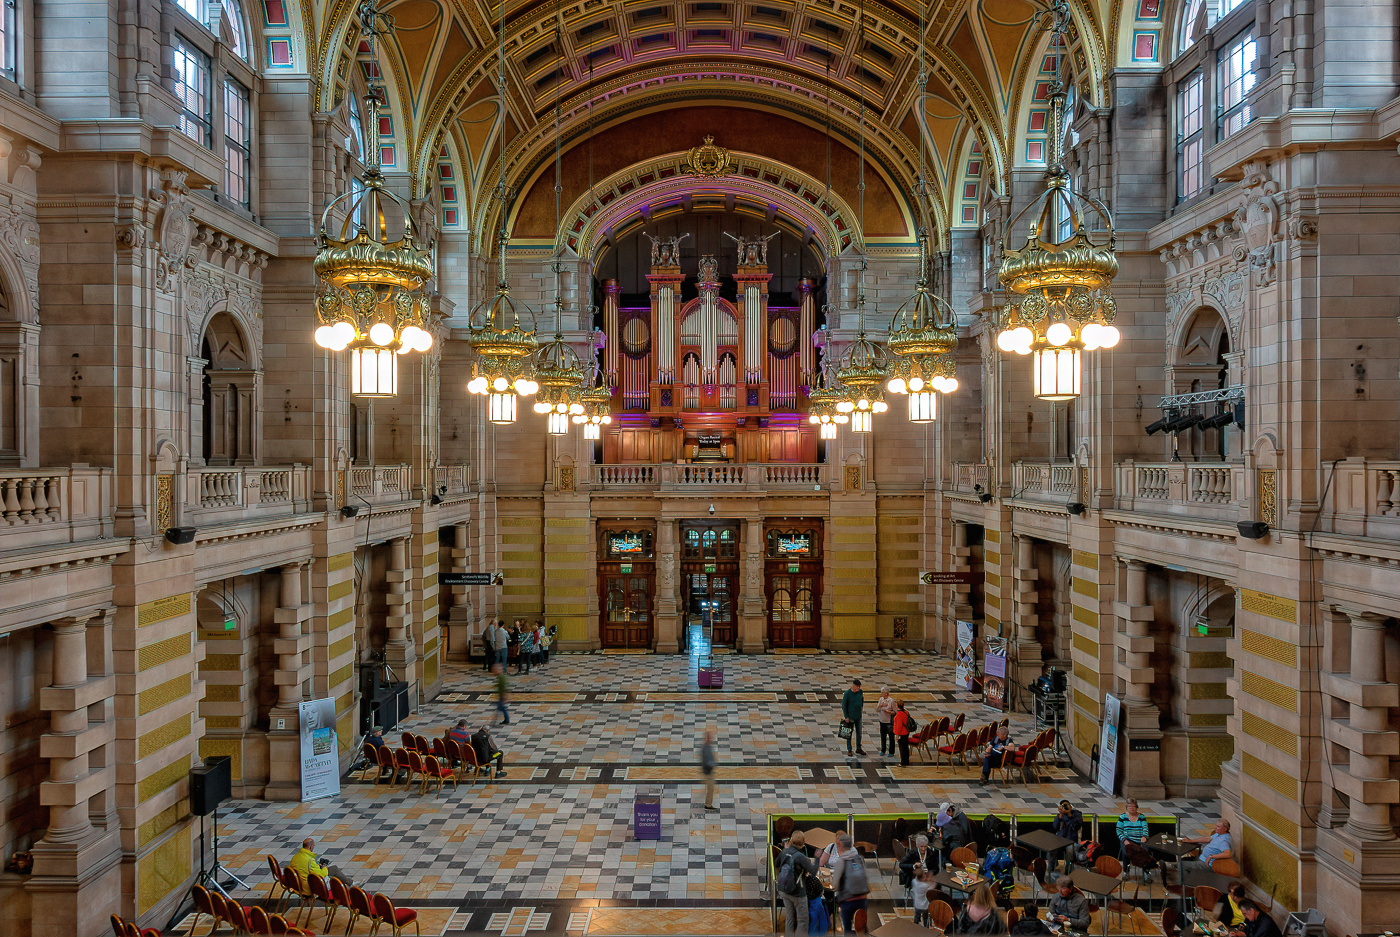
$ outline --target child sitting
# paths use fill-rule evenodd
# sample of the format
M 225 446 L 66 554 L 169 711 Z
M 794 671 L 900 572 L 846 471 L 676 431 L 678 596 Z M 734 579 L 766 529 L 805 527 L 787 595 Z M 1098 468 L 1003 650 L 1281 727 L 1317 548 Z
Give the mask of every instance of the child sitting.
M 929 911 L 929 892 L 933 885 L 933 875 L 921 864 L 916 863 L 913 868 L 913 873 L 911 881 L 914 909 L 914 923 L 926 927 L 930 926 Z

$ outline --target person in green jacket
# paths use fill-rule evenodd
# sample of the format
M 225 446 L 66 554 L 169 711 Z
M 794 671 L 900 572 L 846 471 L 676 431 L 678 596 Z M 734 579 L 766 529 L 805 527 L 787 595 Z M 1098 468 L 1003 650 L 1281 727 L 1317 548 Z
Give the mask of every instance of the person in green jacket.
M 860 679 L 852 679 L 850 688 L 844 693 L 842 700 L 842 717 L 853 724 L 853 730 L 851 738 L 847 739 L 848 757 L 856 754 L 865 755 L 862 745 L 862 729 L 861 722 L 864 699 Z

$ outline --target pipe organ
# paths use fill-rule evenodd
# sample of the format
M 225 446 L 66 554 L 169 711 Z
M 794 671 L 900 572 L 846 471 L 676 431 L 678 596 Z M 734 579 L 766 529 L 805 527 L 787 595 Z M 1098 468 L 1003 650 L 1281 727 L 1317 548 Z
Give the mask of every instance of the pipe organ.
M 602 441 L 604 463 L 679 461 L 816 462 L 817 432 L 806 420 L 807 392 L 813 375 L 814 281 L 803 279 L 795 306 L 770 306 L 767 239 L 728 236 L 738 245 L 738 263 L 732 275 L 738 289 L 733 302 L 722 296 L 720 263 L 713 254 L 702 255 L 694 273 L 681 269 L 679 245 L 684 236 L 652 239 L 649 307 L 623 306 L 616 281 L 604 281 L 605 365 L 619 391 L 613 403 L 614 420 Z M 689 274 L 697 277 L 698 296 L 683 302 L 683 287 Z

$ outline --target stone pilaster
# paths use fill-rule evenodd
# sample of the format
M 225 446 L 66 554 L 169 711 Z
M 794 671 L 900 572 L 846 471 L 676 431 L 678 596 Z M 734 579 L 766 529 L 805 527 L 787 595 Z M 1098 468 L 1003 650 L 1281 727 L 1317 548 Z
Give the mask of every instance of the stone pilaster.
M 390 540 L 390 557 L 385 576 L 387 590 L 386 599 L 388 610 L 386 617 L 387 634 L 385 648 L 386 660 L 402 680 L 412 684 L 418 677 L 416 648 L 411 631 L 413 623 L 410 590 L 412 571 L 409 566 L 408 555 L 409 543 L 407 537 Z
M 658 653 L 675 653 L 679 650 L 680 622 L 680 611 L 677 600 L 678 581 L 677 534 L 677 521 L 663 517 L 657 524 L 656 551 L 657 584 L 654 616 L 656 649 Z
M 1034 680 L 1041 672 L 1043 664 L 1043 652 L 1037 633 L 1038 572 L 1034 562 L 1032 538 L 1017 535 L 1014 539 L 1013 592 L 1013 613 L 1016 662 L 1016 683 L 1022 686 Z
M 447 660 L 467 661 L 471 641 L 485 630 L 489 622 L 475 620 L 470 586 L 451 586 L 452 606 L 446 624 L 448 645 Z M 450 571 L 455 572 L 468 572 L 470 555 L 469 523 L 459 521 L 454 527 L 454 545 L 450 551 Z
M 1347 677 L 1339 674 L 1331 676 L 1334 698 L 1348 703 L 1346 719 L 1334 716 L 1328 738 L 1348 750 L 1347 765 L 1334 765 L 1336 787 L 1350 799 L 1346 829 L 1360 841 L 1387 841 L 1397 839 L 1391 820 L 1391 809 L 1400 799 L 1400 783 L 1392 777 L 1390 760 L 1400 753 L 1399 734 L 1390 728 L 1390 709 L 1400 705 L 1400 685 L 1385 682 L 1385 619 L 1371 612 L 1344 610 L 1351 623 L 1351 671 Z
M 1154 609 L 1147 603 L 1145 564 L 1129 558 L 1126 562 L 1124 602 L 1115 604 L 1115 614 L 1120 623 L 1116 636 L 1117 647 L 1124 652 L 1125 661 L 1117 669 L 1127 688 L 1123 703 L 1123 743 L 1119 752 L 1119 760 L 1123 766 L 1123 792 L 1125 796 L 1160 800 L 1166 794 L 1161 779 L 1160 750 L 1133 751 L 1133 741 L 1156 740 L 1161 745 L 1160 712 L 1151 699 L 1151 689 L 1156 677 L 1151 660 L 1155 640 L 1150 632 Z
M 314 606 L 303 601 L 303 564 L 288 564 L 279 568 L 279 603 L 273 614 L 273 621 L 279 631 L 273 642 L 273 651 L 279 661 L 272 680 L 278 691 L 278 703 L 269 711 L 268 752 L 269 782 L 264 795 L 268 800 L 299 800 L 301 796 L 299 713 L 298 705 L 305 697 L 302 684 L 312 676 L 308 659 L 311 643 L 309 628 Z
M 745 653 L 763 653 L 766 649 L 766 610 L 763 583 L 764 564 L 763 545 L 763 522 L 761 517 L 746 520 L 743 538 L 742 599 L 739 615 L 738 649 Z

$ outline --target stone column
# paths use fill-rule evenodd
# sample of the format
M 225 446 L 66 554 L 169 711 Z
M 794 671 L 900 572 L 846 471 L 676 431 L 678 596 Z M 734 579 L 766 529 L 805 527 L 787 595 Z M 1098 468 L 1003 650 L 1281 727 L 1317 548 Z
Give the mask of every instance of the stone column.
M 191 467 L 204 467 L 204 422 L 205 416 L 203 394 L 204 371 L 209 363 L 206 359 L 190 356 L 186 358 L 187 368 L 187 386 L 189 405 L 189 427 L 188 460 Z
M 657 581 L 654 618 L 656 627 L 655 640 L 657 653 L 677 653 L 679 649 L 680 620 L 677 599 L 677 521 L 664 518 L 657 522 L 656 559 Z
M 279 604 L 273 612 L 273 621 L 278 627 L 278 635 L 273 642 L 273 651 L 279 661 L 272 680 L 278 691 L 278 700 L 269 713 L 268 746 L 268 784 L 264 796 L 270 800 L 299 800 L 301 795 L 299 705 L 304 698 L 302 685 L 310 676 L 309 652 L 311 640 L 308 630 L 314 606 L 303 601 L 302 580 L 305 564 L 288 564 L 280 567 Z
M 400 680 L 412 683 L 416 676 L 416 660 L 415 645 L 412 639 L 412 613 L 408 588 L 411 575 L 408 559 L 408 538 L 397 538 L 390 541 L 390 558 L 386 575 L 388 613 L 386 617 L 387 634 L 385 650 L 386 661 L 397 671 Z
M 1397 783 L 1390 774 L 1390 760 L 1397 752 L 1397 734 L 1389 727 L 1389 709 L 1397 705 L 1397 685 L 1385 682 L 1384 617 L 1373 613 L 1344 610 L 1351 623 L 1351 691 L 1346 698 L 1349 703 L 1349 718 L 1346 723 L 1336 720 L 1329 738 L 1340 742 L 1350 750 L 1348 771 L 1337 777 L 1338 787 L 1351 799 L 1346 828 L 1360 840 L 1380 841 L 1397 839 L 1390 821 L 1391 808 L 1397 801 Z
M 471 599 L 471 586 L 451 586 L 452 605 L 447 622 L 448 636 L 448 659 L 456 661 L 467 661 L 471 640 L 477 634 L 483 632 L 489 623 L 484 621 L 477 623 L 480 627 L 473 627 L 473 607 Z M 456 572 L 467 572 L 470 554 L 469 541 L 469 525 L 466 521 L 454 524 L 454 545 L 451 551 L 451 571 Z
M 1034 680 L 1040 673 L 1043 666 L 1043 652 L 1038 636 L 1038 573 L 1034 563 L 1032 538 L 1018 535 L 1015 539 L 1013 601 L 1017 666 L 1016 681 L 1023 686 Z
M 259 419 L 256 390 L 257 378 L 256 372 L 240 372 L 234 382 L 236 398 L 234 406 L 234 439 L 235 465 L 258 465 L 258 441 L 261 435 L 257 430 L 257 424 Z
M 79 843 L 91 833 L 87 798 L 80 792 L 80 783 L 88 774 L 88 748 L 79 743 L 81 734 L 88 728 L 87 706 L 75 695 L 64 701 L 50 700 L 51 733 L 44 736 L 42 747 L 50 761 L 50 781 L 42 785 L 41 802 L 49 806 L 50 820 L 45 840 L 51 843 Z M 75 691 L 87 684 L 87 617 L 75 617 L 53 622 L 53 690 Z
M 208 464 L 215 466 L 224 466 L 232 463 L 230 422 L 232 409 L 236 404 L 233 392 L 228 383 L 220 380 L 221 372 L 211 372 L 210 377 L 211 381 L 208 431 L 210 440 Z
M 960 620 L 972 621 L 973 611 L 971 603 L 971 583 L 951 586 L 950 609 L 950 619 L 944 623 L 940 637 L 940 652 L 950 657 L 956 656 L 957 639 L 956 622 Z M 971 572 L 971 551 L 968 541 L 968 523 L 954 520 L 952 524 L 953 532 L 953 567 L 955 572 Z
M 1153 611 L 1146 598 L 1146 566 L 1141 561 L 1126 559 L 1124 602 L 1115 603 L 1115 614 L 1121 623 L 1116 635 L 1116 646 L 1125 651 L 1125 662 L 1119 669 L 1127 688 L 1123 704 L 1123 744 L 1119 751 L 1119 760 L 1123 765 L 1123 795 L 1159 800 L 1166 795 L 1161 779 L 1160 745 L 1162 736 L 1158 709 L 1151 701 L 1151 688 L 1156 676 L 1150 661 L 1155 642 L 1148 625 L 1153 621 Z M 1135 741 L 1148 750 L 1133 751 Z
M 746 521 L 742 578 L 744 583 L 740 616 L 739 650 L 745 653 L 764 653 L 766 649 L 766 609 L 763 582 L 764 567 L 762 518 L 750 518 Z

